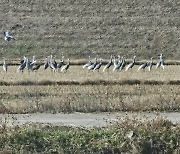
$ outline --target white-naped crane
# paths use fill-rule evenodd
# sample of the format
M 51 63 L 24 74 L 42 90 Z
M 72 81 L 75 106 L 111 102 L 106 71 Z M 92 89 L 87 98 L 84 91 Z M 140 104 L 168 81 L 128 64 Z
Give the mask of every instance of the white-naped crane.
M 150 72 L 152 70 L 153 62 L 153 57 L 151 57 L 151 60 L 148 64 L 148 71 Z
M 50 60 L 49 65 L 49 66 L 52 70 L 54 72 L 54 74 L 57 68 L 57 64 L 55 60 L 53 61 Z
M 65 66 L 64 57 L 62 54 L 62 58 L 60 62 L 58 63 L 57 64 L 57 69 L 60 69 L 64 64 Z
M 26 63 L 27 59 L 24 55 L 24 60 L 21 61 L 20 63 L 21 63 L 17 69 L 17 72 L 21 72 L 19 71 L 23 72 L 26 66 Z
M 46 57 L 44 65 L 44 70 L 46 70 L 49 66 L 49 57 L 50 56 Z
M 34 64 L 38 61 L 35 60 L 35 56 L 33 55 L 32 61 L 29 62 L 32 64 Z
M 100 58 L 100 62 L 96 64 L 96 65 L 93 70 L 93 71 L 98 70 L 99 73 L 99 70 L 102 65 L 102 58 Z
M 139 66 L 138 71 L 143 70 L 144 72 L 145 68 L 149 65 L 147 64 L 149 63 L 145 62 Z
M 7 74 L 8 64 L 6 63 L 6 59 L 4 58 L 3 65 L 3 69 Z
M 61 68 L 61 72 L 67 72 L 68 68 L 69 70 L 70 64 L 70 60 L 69 58 L 67 64 L 63 65 Z
M 10 34 L 11 33 L 7 31 L 5 32 L 4 33 L 4 40 L 10 42 L 8 41 L 15 40 L 15 38 Z
M 49 63 L 48 63 L 50 68 L 52 69 L 53 73 L 55 73 L 57 69 L 57 61 L 56 63 L 55 58 L 53 58 L 52 54 L 50 57 Z
M 115 68 L 117 64 L 118 66 L 119 59 L 120 57 L 119 54 L 117 60 L 115 56 L 114 55 L 113 64 Z
M 40 70 L 39 69 L 41 65 L 37 63 L 35 63 L 32 68 L 33 72 L 34 71 Z
M 113 64 L 112 60 L 112 56 L 111 54 L 110 61 L 104 66 L 103 71 L 104 73 L 106 70 L 110 70 L 109 69 L 112 65 Z
M 93 61 L 92 63 L 91 58 L 89 54 L 89 60 L 85 65 L 84 63 L 83 68 L 87 68 L 93 64 Z
M 24 56 L 22 60 L 21 59 L 20 64 L 23 64 L 26 60 L 26 56 Z
M 37 61 L 36 62 L 35 57 L 34 55 L 32 61 L 30 61 L 27 57 L 26 60 L 26 67 L 30 73 L 31 70 L 32 71 L 33 71 L 33 67 L 34 65 Z
M 136 56 L 135 57 L 134 55 L 133 60 L 130 64 L 129 63 L 125 70 L 126 71 L 130 69 L 132 69 L 135 64 Z
M 64 65 L 65 65 L 63 58 L 58 64 L 57 62 L 57 69 L 59 69 Z
M 164 65 L 163 54 L 160 54 L 159 56 L 159 60 L 157 64 L 156 63 L 156 68 L 161 68 L 161 66 L 163 70 L 164 69 Z
M 87 67 L 88 69 L 88 71 L 93 70 L 97 64 L 97 58 L 95 58 L 95 62 L 91 64 L 91 65 Z
M 114 60 L 114 64 L 113 73 L 115 70 L 119 70 L 120 66 L 121 68 L 122 60 L 121 58 L 118 54 L 118 61 L 116 63 Z
M 122 56 L 122 63 L 119 69 L 121 72 L 125 67 L 126 65 L 125 56 Z

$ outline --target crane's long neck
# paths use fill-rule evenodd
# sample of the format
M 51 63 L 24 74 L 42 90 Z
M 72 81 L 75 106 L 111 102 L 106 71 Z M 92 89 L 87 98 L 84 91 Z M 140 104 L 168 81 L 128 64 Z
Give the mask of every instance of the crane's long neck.
M 68 59 L 68 61 L 67 65 L 70 65 L 70 59 Z
M 162 54 L 160 57 L 160 61 L 163 61 Z
M 135 61 L 136 57 L 133 58 L 133 63 L 135 63 Z
M 112 63 L 112 57 L 110 60 L 110 63 Z

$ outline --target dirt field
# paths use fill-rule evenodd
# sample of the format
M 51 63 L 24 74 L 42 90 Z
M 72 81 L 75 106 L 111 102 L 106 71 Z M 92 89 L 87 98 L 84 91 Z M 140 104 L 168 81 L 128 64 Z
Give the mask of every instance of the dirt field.
M 1 16 L 0 17 L 0 32 L 9 31 L 13 34 L 17 41 L 7 43 L 3 41 L 1 43 L 1 57 L 11 58 L 22 57 L 25 55 L 35 55 L 38 57 L 46 56 L 52 54 L 59 56 L 63 53 L 67 56 L 73 58 L 81 57 L 82 58 L 90 54 L 95 55 L 99 54 L 104 57 L 108 58 L 110 54 L 116 54 L 120 53 L 123 55 L 133 56 L 135 54 L 141 59 L 145 58 L 148 59 L 151 57 L 160 53 L 164 53 L 167 59 L 180 59 L 179 53 L 180 45 L 179 41 L 180 35 L 179 4 L 180 6 L 179 0 L 169 1 L 155 0 L 157 1 L 147 0 L 142 1 L 140 0 L 131 1 L 117 0 L 113 1 L 95 0 L 91 1 L 87 0 L 69 0 L 71 1 L 57 0 L 33 0 L 29 1 L 25 0 L 8 1 L 2 0 L 0 3 Z

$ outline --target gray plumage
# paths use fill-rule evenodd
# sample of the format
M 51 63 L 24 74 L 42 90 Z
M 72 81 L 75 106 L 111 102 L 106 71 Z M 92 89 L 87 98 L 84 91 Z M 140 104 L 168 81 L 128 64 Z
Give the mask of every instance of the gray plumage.
M 148 71 L 151 71 L 152 70 L 153 62 L 153 57 L 151 57 L 151 60 L 148 65 Z
M 147 62 L 146 62 L 142 64 L 141 64 L 138 69 L 138 71 L 142 69 L 144 70 L 147 66 Z
M 68 68 L 69 70 L 70 63 L 70 59 L 68 59 L 68 63 L 62 66 L 61 68 L 61 72 L 67 72 Z
M 94 67 L 93 71 L 98 70 L 99 70 L 102 65 L 102 59 L 100 59 L 100 62 Z
M 112 62 L 112 57 L 111 55 L 110 61 L 104 66 L 103 71 L 104 73 L 105 71 L 106 70 L 107 70 L 111 67 L 113 63 Z
M 124 69 L 126 65 L 125 57 L 123 55 L 122 59 L 122 63 L 119 69 L 120 71 Z
M 5 59 L 4 58 L 3 66 L 3 70 L 7 73 L 8 66 Z
M 17 70 L 19 73 L 19 71 L 23 72 L 24 68 L 25 70 L 26 64 L 26 59 L 28 58 L 24 57 L 24 59 L 23 63 L 20 64 Z
M 10 42 L 8 41 L 15 40 L 15 38 L 8 32 L 4 32 L 4 40 Z
M 87 68 L 93 64 L 93 63 L 90 58 L 90 57 L 89 55 L 89 60 L 84 66 L 83 64 L 83 68 Z
M 88 69 L 89 71 L 94 69 L 97 64 L 97 58 L 95 58 L 95 62 L 93 63 L 89 66 L 88 65 Z
M 132 69 L 135 64 L 136 55 L 135 57 L 134 55 L 133 61 L 126 67 L 125 71 L 129 70 L 127 69 Z
M 118 56 L 118 60 L 119 58 L 118 62 L 113 62 L 115 63 L 114 66 L 113 71 L 118 70 L 119 70 L 120 66 L 121 68 L 122 60 L 121 61 L 120 56 Z
M 156 64 L 156 68 L 158 68 L 162 67 L 164 70 L 164 64 L 163 55 L 162 53 L 159 57 L 159 62 Z

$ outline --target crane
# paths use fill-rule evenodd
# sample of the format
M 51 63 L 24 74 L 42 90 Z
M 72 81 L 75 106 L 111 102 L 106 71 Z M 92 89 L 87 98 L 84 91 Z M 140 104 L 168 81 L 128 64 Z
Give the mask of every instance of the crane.
M 111 54 L 110 61 L 104 66 L 103 71 L 104 72 L 106 71 L 104 70 L 109 70 L 110 66 L 111 68 L 112 62 L 112 56 Z
M 4 33 L 4 40 L 10 42 L 8 41 L 15 40 L 15 38 L 10 34 L 11 33 L 7 31 L 5 32 Z
M 99 70 L 102 65 L 102 57 L 100 60 L 100 64 L 99 62 L 94 68 L 93 71 L 98 70 L 99 72 Z
M 3 69 L 7 74 L 7 70 L 8 66 L 4 57 L 3 68 Z
M 141 64 L 138 69 L 138 71 L 142 69 L 145 70 L 145 68 L 148 66 L 146 61 L 145 63 Z
M 132 69 L 132 68 L 135 64 L 136 55 L 135 57 L 134 55 L 133 60 L 130 64 L 129 63 L 125 70 L 126 71 L 130 69 Z
M 61 68 L 61 72 L 67 72 L 68 68 L 69 70 L 70 63 L 70 59 L 68 59 L 68 63 L 62 66 Z
M 151 57 L 151 60 L 148 65 L 148 71 L 150 72 L 152 70 L 153 62 L 153 57 Z
M 124 69 L 126 65 L 125 56 L 123 56 L 122 59 L 122 63 L 119 69 L 120 71 Z
M 156 68 L 158 68 L 162 67 L 164 70 L 164 65 L 163 54 L 160 54 L 159 58 L 159 62 L 156 64 Z
M 89 66 L 88 65 L 88 69 L 89 71 L 94 69 L 97 64 L 97 58 L 95 58 L 95 62 L 93 63 Z
M 83 64 L 83 68 L 86 68 L 87 66 L 87 68 L 94 63 L 91 61 L 90 54 L 89 56 L 89 60 L 84 66 Z

